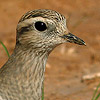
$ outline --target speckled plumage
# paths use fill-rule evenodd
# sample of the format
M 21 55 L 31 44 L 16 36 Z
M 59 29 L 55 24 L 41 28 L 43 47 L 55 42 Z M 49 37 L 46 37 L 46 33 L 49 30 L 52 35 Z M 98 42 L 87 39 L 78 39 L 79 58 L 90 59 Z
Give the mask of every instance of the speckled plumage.
M 19 22 L 17 26 L 17 30 L 16 45 L 13 53 L 6 63 L 5 64 L 0 70 L 0 100 L 41 100 L 43 83 L 44 78 L 44 74 L 46 62 L 49 55 L 52 50 L 58 45 L 63 43 L 68 42 L 76 43 L 81 45 L 85 45 L 85 42 L 79 38 L 75 36 L 70 33 L 66 26 L 66 20 L 64 16 L 57 12 L 55 11 L 42 9 L 40 10 L 36 10 L 27 12 L 25 15 L 23 15 Z M 47 29 L 43 31 L 38 31 L 35 26 L 36 21 L 40 21 L 46 24 Z

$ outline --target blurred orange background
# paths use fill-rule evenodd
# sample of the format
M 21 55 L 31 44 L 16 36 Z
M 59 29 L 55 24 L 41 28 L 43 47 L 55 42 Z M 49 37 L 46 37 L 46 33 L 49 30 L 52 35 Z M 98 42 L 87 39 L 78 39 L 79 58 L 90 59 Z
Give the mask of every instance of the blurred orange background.
M 50 9 L 55 10 L 59 12 L 64 15 L 67 19 L 67 24 L 69 28 L 70 31 L 76 35 L 81 38 L 86 42 L 87 46 L 81 46 L 69 43 L 58 46 L 50 55 L 47 63 L 45 75 L 45 100 L 91 100 L 93 94 L 96 87 L 100 82 L 100 0 L 0 0 L 0 41 L 2 41 L 6 46 L 7 47 L 10 54 L 11 55 L 13 51 L 15 45 L 16 35 L 16 28 L 18 21 L 23 14 L 30 10 L 39 9 Z M 6 62 L 8 58 L 6 53 L 5 53 L 4 49 L 1 44 L 0 47 L 0 67 L 2 67 L 5 62 Z M 92 78 L 91 79 L 91 75 L 95 75 L 98 74 L 99 72 L 99 76 Z M 89 75 L 90 79 L 86 79 L 83 77 L 87 75 Z

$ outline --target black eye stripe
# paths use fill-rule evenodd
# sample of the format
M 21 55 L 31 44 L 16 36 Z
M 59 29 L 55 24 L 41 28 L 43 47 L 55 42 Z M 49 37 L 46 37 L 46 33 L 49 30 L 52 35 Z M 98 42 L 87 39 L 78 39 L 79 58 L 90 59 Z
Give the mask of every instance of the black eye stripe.
M 18 33 L 23 34 L 21 33 L 27 32 L 31 30 L 31 25 L 23 27 L 19 30 L 18 29 Z

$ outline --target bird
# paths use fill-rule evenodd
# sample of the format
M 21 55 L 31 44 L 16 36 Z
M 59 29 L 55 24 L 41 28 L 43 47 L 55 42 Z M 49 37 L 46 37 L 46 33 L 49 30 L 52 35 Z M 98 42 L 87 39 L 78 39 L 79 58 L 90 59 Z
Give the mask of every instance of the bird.
M 12 54 L 9 58 L 7 62 L 4 64 L 0 70 L 0 100 L 41 100 L 44 77 L 46 63 L 49 55 L 54 48 L 61 44 L 71 42 L 69 43 L 73 43 L 81 45 L 86 45 L 86 44 L 83 40 L 78 37 L 74 35 L 69 31 L 67 27 L 67 23 L 66 19 L 63 15 L 56 11 L 48 9 L 38 9 L 30 11 L 29 11 L 21 17 L 21 18 L 18 23 L 16 30 L 16 44 L 14 50 Z

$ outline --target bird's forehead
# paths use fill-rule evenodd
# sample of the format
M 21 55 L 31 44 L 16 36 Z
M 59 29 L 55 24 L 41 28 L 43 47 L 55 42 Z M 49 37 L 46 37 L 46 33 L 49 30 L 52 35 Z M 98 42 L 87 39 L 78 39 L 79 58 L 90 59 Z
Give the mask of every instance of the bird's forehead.
M 38 17 L 47 18 L 47 19 L 56 20 L 58 22 L 65 20 L 65 17 L 59 13 L 55 11 L 51 10 L 43 9 L 38 10 L 30 11 L 23 15 L 22 18 L 18 21 L 21 22 L 27 19 Z

